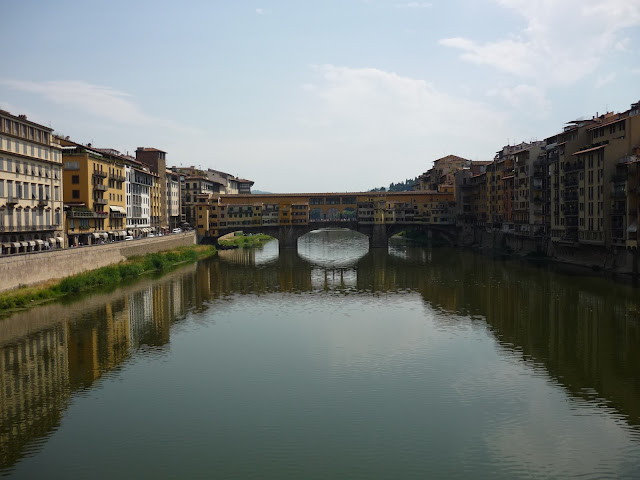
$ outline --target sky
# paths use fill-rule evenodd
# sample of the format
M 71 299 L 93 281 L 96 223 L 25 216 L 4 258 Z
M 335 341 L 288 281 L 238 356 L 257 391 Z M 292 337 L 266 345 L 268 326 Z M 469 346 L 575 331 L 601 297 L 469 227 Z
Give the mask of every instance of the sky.
M 77 142 L 132 154 L 138 146 L 155 147 L 167 152 L 167 164 L 216 169 L 255 181 L 254 189 L 278 193 L 362 191 L 415 177 L 428 170 L 435 159 L 451 154 L 474 160 L 490 160 L 503 145 L 543 139 L 560 131 L 567 122 L 611 111 L 623 111 L 640 99 L 640 0 L 437 0 L 429 1 L 373 0 L 225 0 L 191 1 L 139 0 L 46 1 L 23 0 L 3 3 L 0 26 L 5 46 L 0 64 L 0 108 L 50 127 Z

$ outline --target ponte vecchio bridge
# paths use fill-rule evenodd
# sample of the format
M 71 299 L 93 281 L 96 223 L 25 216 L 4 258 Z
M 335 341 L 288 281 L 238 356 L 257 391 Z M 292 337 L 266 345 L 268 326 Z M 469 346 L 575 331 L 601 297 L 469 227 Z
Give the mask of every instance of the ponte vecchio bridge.
M 280 248 L 295 248 L 299 237 L 313 230 L 334 227 L 347 228 L 366 235 L 372 248 L 387 247 L 389 238 L 403 230 L 419 229 L 444 236 L 451 244 L 455 244 L 456 236 L 454 213 L 454 194 L 449 192 L 421 191 L 405 192 L 369 192 L 274 194 L 218 195 L 200 196 L 194 210 L 199 238 L 213 240 L 232 232 L 240 230 L 246 233 L 264 233 L 279 239 Z

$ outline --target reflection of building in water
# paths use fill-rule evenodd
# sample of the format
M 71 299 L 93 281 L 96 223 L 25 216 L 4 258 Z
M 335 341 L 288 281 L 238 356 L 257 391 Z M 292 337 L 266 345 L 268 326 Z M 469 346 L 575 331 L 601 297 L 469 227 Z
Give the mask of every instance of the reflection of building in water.
M 42 437 L 58 426 L 62 412 L 66 407 L 70 393 L 67 348 L 67 333 L 65 324 L 59 324 L 22 338 L 11 344 L 4 346 L 0 352 L 0 469 L 6 468 L 14 464 L 22 455 L 22 451 L 25 445 L 36 438 Z
M 136 291 L 128 296 L 129 304 L 129 319 L 130 327 L 131 349 L 135 351 L 143 344 L 146 343 L 146 339 L 148 332 L 152 328 L 153 314 L 153 303 L 151 287 L 148 287 L 143 290 Z
M 194 272 L 190 266 L 176 272 L 176 276 L 151 286 L 133 287 L 130 294 L 117 293 L 103 297 L 99 295 L 87 297 L 68 307 L 56 304 L 36 308 L 27 315 L 21 314 L 3 320 L 0 332 L 0 447 L 0 474 L 13 466 L 21 457 L 27 445 L 47 435 L 57 427 L 74 390 L 86 390 L 100 377 L 126 360 L 140 344 L 163 345 L 169 342 L 169 330 L 173 319 L 183 314 L 186 308 L 184 301 L 194 290 Z M 61 319 L 56 324 L 52 317 Z
M 89 386 L 105 372 L 110 370 L 127 358 L 130 353 L 130 332 L 128 310 L 129 305 L 126 298 L 121 298 L 83 315 L 80 321 L 68 325 L 69 371 L 73 387 L 85 388 Z

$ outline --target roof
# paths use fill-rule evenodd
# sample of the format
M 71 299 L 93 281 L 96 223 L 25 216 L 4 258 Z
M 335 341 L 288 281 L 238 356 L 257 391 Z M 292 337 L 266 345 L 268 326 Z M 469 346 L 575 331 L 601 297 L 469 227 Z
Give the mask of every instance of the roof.
M 53 128 L 48 127 L 31 121 L 27 119 L 26 115 L 14 115 L 7 111 L 0 109 L 0 114 L 6 115 L 11 117 L 15 120 L 21 122 L 40 128 L 41 128 L 49 132 L 53 132 Z
M 618 116 L 617 118 L 607 120 L 601 123 L 597 123 L 587 129 L 589 131 L 595 130 L 595 129 L 617 123 L 617 122 L 625 120 L 628 117 L 622 117 Z
M 137 151 L 140 151 L 155 152 L 168 153 L 164 151 L 156 148 L 150 147 L 139 147 L 138 146 Z
M 571 155 L 577 155 L 590 152 L 593 151 L 598 150 L 605 147 L 606 145 L 604 144 L 599 146 L 586 149 L 574 153 Z
M 472 165 L 478 165 L 483 166 L 488 165 L 493 163 L 493 161 L 471 161 Z
M 250 198 L 255 199 L 277 197 L 303 197 L 326 196 L 360 196 L 383 197 L 404 196 L 408 195 L 413 196 L 442 195 L 448 195 L 444 193 L 431 190 L 425 191 L 415 191 L 393 192 L 381 191 L 371 192 L 338 192 L 290 193 L 255 194 L 220 194 L 215 196 L 230 198 Z

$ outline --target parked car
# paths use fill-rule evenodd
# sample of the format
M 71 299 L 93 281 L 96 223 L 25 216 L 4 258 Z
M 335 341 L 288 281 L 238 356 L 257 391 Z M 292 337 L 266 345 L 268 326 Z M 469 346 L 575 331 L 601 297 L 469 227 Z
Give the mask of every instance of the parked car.
M 152 237 L 154 237 L 156 236 L 152 233 L 150 233 L 146 236 L 150 238 Z
M 172 231 L 172 233 L 180 233 L 183 231 L 179 228 L 174 228 Z
M 125 236 L 124 240 L 127 241 L 129 240 L 133 240 L 133 236 L 129 235 L 127 236 Z

